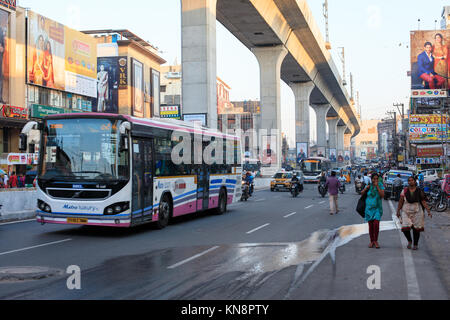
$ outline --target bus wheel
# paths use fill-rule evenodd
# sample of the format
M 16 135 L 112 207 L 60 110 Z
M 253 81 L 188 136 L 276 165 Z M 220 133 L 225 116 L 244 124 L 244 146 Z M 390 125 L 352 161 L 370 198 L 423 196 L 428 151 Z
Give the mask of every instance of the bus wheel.
M 169 221 L 171 208 L 169 200 L 167 196 L 164 196 L 160 203 L 159 208 L 158 220 L 156 224 L 156 225 L 158 229 L 162 229 L 167 226 Z
M 217 211 L 216 209 L 217 214 L 221 215 L 225 213 L 227 210 L 227 199 L 226 192 L 222 189 L 220 192 L 219 197 L 219 201 Z

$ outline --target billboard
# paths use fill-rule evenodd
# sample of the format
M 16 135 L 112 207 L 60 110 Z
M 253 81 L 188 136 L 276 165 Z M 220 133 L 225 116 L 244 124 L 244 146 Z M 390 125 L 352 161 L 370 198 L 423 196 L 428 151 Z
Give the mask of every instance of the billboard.
M 417 145 L 417 157 L 439 157 L 443 155 L 443 149 L 442 145 L 438 144 L 434 144 L 430 145 Z
M 96 40 L 89 36 L 69 28 L 61 24 L 29 10 L 28 16 L 27 73 L 27 79 L 28 83 L 36 85 L 65 91 L 86 96 L 97 97 L 96 83 L 97 57 L 97 47 Z
M 446 97 L 449 86 L 449 66 L 450 58 L 449 54 L 450 36 L 450 30 L 438 30 L 436 31 L 411 31 L 411 81 L 412 97 Z
M 170 118 L 180 120 L 181 118 L 180 109 L 180 105 L 169 105 L 167 106 L 160 106 L 160 117 L 163 118 Z
M 409 135 L 410 141 L 415 142 L 421 142 L 438 141 L 442 139 L 446 139 L 448 137 L 450 126 L 448 125 L 449 117 L 445 115 L 434 115 L 430 114 L 424 115 L 416 115 L 414 114 L 410 116 Z
M 329 158 L 331 162 L 335 162 L 337 161 L 337 157 L 336 156 L 337 150 L 334 148 L 330 148 L 330 154 Z
M 135 59 L 132 59 L 132 80 L 133 102 L 133 115 L 139 117 L 144 117 L 144 73 L 143 64 Z
M 303 160 L 307 159 L 309 153 L 308 152 L 308 143 L 302 142 L 300 142 L 296 144 L 296 153 L 297 163 L 300 163 L 302 159 Z
M 9 103 L 9 53 L 10 49 L 9 42 L 10 44 L 9 31 L 9 23 L 8 25 L 9 17 L 9 13 L 5 11 L 0 9 L 0 103 Z
M 99 57 L 97 60 L 97 100 L 93 106 L 92 111 L 95 112 L 118 113 L 118 91 L 120 87 L 121 80 L 124 81 L 122 68 L 126 73 L 127 65 L 127 57 Z

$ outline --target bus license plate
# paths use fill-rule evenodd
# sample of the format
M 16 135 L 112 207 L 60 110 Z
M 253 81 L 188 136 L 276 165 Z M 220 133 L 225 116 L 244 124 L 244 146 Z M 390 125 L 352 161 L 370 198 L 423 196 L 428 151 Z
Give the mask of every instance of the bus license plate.
M 86 224 L 88 223 L 88 219 L 84 218 L 67 218 L 67 223 L 78 224 Z

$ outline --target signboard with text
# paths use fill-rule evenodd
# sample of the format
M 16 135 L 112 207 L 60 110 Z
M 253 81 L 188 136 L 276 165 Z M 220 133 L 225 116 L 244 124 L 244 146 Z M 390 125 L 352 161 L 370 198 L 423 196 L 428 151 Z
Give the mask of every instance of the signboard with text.
M 0 0 L 0 6 L 3 7 L 13 10 L 16 10 L 16 0 Z
M 0 115 L 5 118 L 28 119 L 27 118 L 28 110 L 27 108 L 10 106 L 8 105 L 2 105 L 0 111 Z
M 410 118 L 409 133 L 410 141 L 416 142 L 437 141 L 448 138 L 450 126 L 448 126 L 448 122 L 449 118 L 446 116 L 427 114 L 429 115 L 411 115 Z

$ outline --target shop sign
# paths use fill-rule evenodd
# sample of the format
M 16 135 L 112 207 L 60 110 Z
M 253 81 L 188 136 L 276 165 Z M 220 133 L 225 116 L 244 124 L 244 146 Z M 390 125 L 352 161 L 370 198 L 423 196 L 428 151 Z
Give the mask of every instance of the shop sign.
M 61 108 L 48 106 L 33 104 L 32 106 L 31 117 L 38 118 L 42 118 L 49 115 L 60 114 L 66 113 L 65 109 Z
M 28 108 L 27 110 L 27 108 L 11 106 L 7 105 L 2 105 L 1 107 L 0 114 L 2 117 L 9 118 L 23 119 L 27 119 Z
M 36 164 L 38 163 L 39 155 L 38 153 L 9 153 L 7 159 L 7 164 L 10 165 L 27 165 Z
M 434 144 L 436 145 L 418 145 L 417 148 L 417 156 L 420 157 L 439 157 L 443 155 L 443 152 L 442 145 L 438 145 Z
M 16 0 L 0 0 L 0 6 L 2 6 L 12 10 L 16 10 Z
M 160 117 L 163 118 L 181 119 L 179 108 L 179 105 L 172 105 L 168 106 L 161 106 L 160 109 Z

